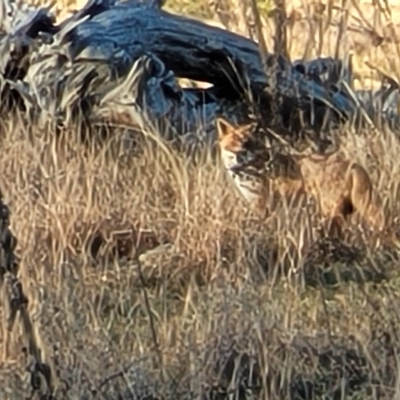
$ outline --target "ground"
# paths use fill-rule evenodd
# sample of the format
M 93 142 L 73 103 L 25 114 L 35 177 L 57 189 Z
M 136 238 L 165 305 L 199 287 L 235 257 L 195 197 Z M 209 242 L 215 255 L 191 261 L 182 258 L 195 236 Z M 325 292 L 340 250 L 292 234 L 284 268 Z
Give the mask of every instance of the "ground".
M 290 211 L 278 207 L 266 222 L 254 216 L 230 183 L 218 162 L 209 158 L 198 162 L 187 159 L 165 146 L 147 143 L 140 157 L 121 154 L 118 138 L 91 150 L 72 136 L 57 140 L 52 132 L 40 132 L 33 127 L 24 127 L 15 120 L 4 120 L 1 130 L 0 186 L 11 213 L 11 230 L 19 242 L 15 250 L 19 265 L 19 276 L 29 302 L 27 307 L 42 360 L 51 367 L 56 399 L 270 399 L 391 399 L 397 396 L 400 288 L 399 254 L 397 249 L 378 243 L 375 234 L 354 223 L 345 242 L 323 238 L 317 228 L 317 215 Z M 399 143 L 396 138 L 384 136 L 361 138 L 349 132 L 344 134 L 344 152 L 367 168 L 383 197 L 389 214 L 394 218 L 398 212 Z M 0 330 L 0 393 L 2 399 L 28 399 L 32 384 L 23 351 L 27 338 L 18 322 L 7 335 L 6 313 L 3 308 Z M 112 239 L 130 228 L 135 232 L 125 236 L 126 246 Z M 140 230 L 150 237 L 147 241 L 140 240 Z M 110 249 L 116 242 L 121 256 Z M 375 63 L 387 65 L 381 57 Z

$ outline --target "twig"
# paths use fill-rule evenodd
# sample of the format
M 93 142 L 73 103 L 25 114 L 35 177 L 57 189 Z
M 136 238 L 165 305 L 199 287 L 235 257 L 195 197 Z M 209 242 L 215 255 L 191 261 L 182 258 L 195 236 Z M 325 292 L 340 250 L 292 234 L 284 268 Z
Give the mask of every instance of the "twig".
M 165 372 L 162 353 L 159 344 L 156 331 L 155 326 L 153 315 L 151 308 L 147 291 L 146 282 L 143 274 L 142 267 L 140 260 L 140 254 L 138 250 L 141 237 L 140 239 L 141 234 L 139 233 L 137 238 L 137 242 L 134 259 L 137 265 L 139 277 L 143 293 L 145 303 L 146 311 L 148 315 L 150 328 L 153 342 L 157 356 L 160 369 L 161 367 L 163 379 L 165 378 Z
M 23 350 L 27 358 L 27 370 L 31 376 L 31 399 L 37 391 L 48 399 L 52 399 L 54 391 L 52 381 L 52 372 L 49 365 L 43 362 L 40 349 L 31 317 L 28 310 L 28 297 L 24 294 L 22 284 L 18 276 L 18 264 L 14 254 L 14 250 L 16 245 L 16 239 L 9 229 L 9 209 L 3 202 L 0 191 L 0 238 L 1 236 L 0 251 L 1 255 L 0 262 L 0 287 L 2 294 L 2 299 L 5 309 L 5 324 L 6 328 L 4 345 L 6 353 L 9 345 L 8 339 L 14 328 L 18 315 L 20 318 L 23 334 L 27 345 Z

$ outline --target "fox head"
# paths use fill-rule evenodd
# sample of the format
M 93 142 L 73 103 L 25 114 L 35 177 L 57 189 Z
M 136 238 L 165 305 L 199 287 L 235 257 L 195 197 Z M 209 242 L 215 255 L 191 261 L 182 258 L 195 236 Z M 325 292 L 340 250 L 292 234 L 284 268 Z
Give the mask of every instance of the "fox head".
M 234 126 L 224 119 L 218 117 L 217 122 L 218 140 L 220 148 L 224 151 L 228 151 L 232 153 L 237 153 L 244 150 L 243 149 L 250 144 L 256 145 L 253 136 L 254 136 L 255 124 L 253 123 L 238 126 Z
M 264 163 L 270 158 L 270 156 L 262 136 L 258 133 L 257 124 L 252 123 L 234 126 L 224 119 L 220 118 L 217 121 L 218 141 L 222 159 L 226 167 L 253 165 L 255 168 L 257 163 L 261 161 Z

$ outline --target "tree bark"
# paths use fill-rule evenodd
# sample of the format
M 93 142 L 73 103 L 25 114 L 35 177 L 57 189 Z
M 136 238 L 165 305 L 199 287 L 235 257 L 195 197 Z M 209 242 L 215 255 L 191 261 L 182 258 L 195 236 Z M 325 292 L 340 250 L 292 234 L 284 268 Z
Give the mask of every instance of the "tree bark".
M 128 2 L 105 6 L 99 11 L 99 3 L 95 3 L 96 12 L 92 17 L 90 7 L 87 8 L 88 19 L 74 27 L 69 23 L 64 23 L 60 33 L 55 35 L 53 44 L 39 48 L 38 54 L 31 57 L 33 65 L 28 71 L 25 81 L 39 89 L 54 82 L 54 69 L 60 71 L 71 63 L 94 62 L 107 62 L 116 73 L 116 78 L 126 75 L 136 60 L 145 53 L 152 53 L 164 63 L 166 68 L 173 71 L 177 77 L 212 83 L 218 96 L 230 98 L 248 94 L 250 89 L 252 93 L 268 99 L 268 83 L 277 85 L 274 91 L 292 104 L 308 102 L 312 105 L 317 103 L 328 109 L 332 109 L 341 115 L 347 115 L 354 110 L 353 102 L 340 92 L 331 90 L 306 77 L 281 57 L 279 61 L 277 83 L 274 78 L 269 82 L 263 70 L 257 44 L 249 39 L 225 30 L 207 25 L 189 18 L 174 15 L 159 9 L 156 5 L 145 5 L 132 1 Z M 68 33 L 68 25 L 73 27 Z M 60 53 L 66 54 L 62 59 Z M 48 61 L 53 56 L 53 62 Z

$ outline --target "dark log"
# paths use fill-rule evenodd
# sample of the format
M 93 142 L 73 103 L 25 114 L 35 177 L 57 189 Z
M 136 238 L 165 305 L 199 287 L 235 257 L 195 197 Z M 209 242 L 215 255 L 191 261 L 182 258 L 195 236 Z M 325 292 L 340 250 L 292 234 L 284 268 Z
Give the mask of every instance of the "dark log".
M 89 126 L 100 125 L 118 127 L 135 128 L 149 138 L 157 140 L 160 136 L 186 153 L 193 154 L 199 149 L 206 147 L 208 149 L 212 148 L 216 138 L 214 122 L 218 107 L 233 120 L 239 121 L 246 119 L 245 112 L 234 102 L 226 102 L 218 101 L 214 95 L 212 89 L 182 89 L 178 84 L 176 78 L 172 72 L 167 70 L 161 60 L 153 55 L 147 55 L 139 58 L 135 63 L 126 78 L 119 83 L 116 87 L 99 96 L 101 100 L 95 103 L 91 110 Z
M 144 50 L 154 54 L 163 61 L 167 68 L 172 70 L 179 77 L 208 82 L 224 87 L 235 83 L 239 86 L 238 80 L 243 79 L 243 74 L 248 77 L 251 87 L 257 92 L 263 91 L 267 83 L 256 43 L 248 39 L 225 30 L 207 25 L 191 19 L 174 15 L 152 7 L 134 6 L 129 3 L 121 3 L 83 23 L 76 28 L 71 38 L 73 44 L 72 57 L 78 59 L 85 58 L 85 52 L 92 48 L 107 59 L 109 55 L 107 45 L 112 40 L 116 47 L 135 59 Z M 344 113 L 352 111 L 352 104 L 341 93 L 336 94 L 308 80 L 288 63 L 281 60 L 283 72 L 278 83 L 280 93 L 286 97 L 295 98 L 299 95 L 314 97 L 324 102 L 332 101 L 333 107 Z M 237 78 L 237 67 L 241 76 Z M 230 58 L 234 65 L 230 65 Z
M 87 116 L 91 122 L 106 115 L 115 123 L 131 126 L 141 126 L 136 105 L 158 124 L 168 118 L 171 129 L 179 133 L 193 132 L 194 126 L 200 115 L 207 115 L 203 119 L 206 126 L 217 113 L 234 118 L 247 92 L 262 102 L 262 107 L 268 108 L 268 103 L 277 99 L 271 97 L 271 91 L 283 100 L 282 112 L 286 121 L 292 121 L 301 107 L 310 122 L 315 121 L 315 114 L 324 116 L 329 109 L 342 116 L 354 115 L 356 108 L 355 103 L 342 91 L 319 79 L 319 74 L 328 71 L 332 65 L 336 69 L 341 67 L 337 60 L 320 60 L 308 65 L 300 61 L 293 65 L 281 58 L 273 63 L 265 76 L 256 43 L 239 35 L 186 18 L 170 14 L 159 9 L 159 2 L 143 3 L 133 0 L 116 4 L 111 0 L 90 0 L 83 9 L 59 25 L 50 24 L 37 9 L 35 18 L 30 15 L 2 41 L 1 45 L 9 58 L 0 72 L 2 87 L 9 85 L 12 92 L 22 94 L 28 108 L 33 109 L 32 114 L 66 123 Z M 206 91 L 183 91 L 176 82 L 176 76 L 213 83 L 213 88 Z M 152 60 L 144 75 L 138 74 L 133 64 L 145 54 Z M 17 49 L 22 48 L 23 57 L 10 58 L 10 42 Z M 10 64 L 19 74 L 11 74 Z M 153 97 L 149 103 L 149 92 Z M 131 80 L 139 79 L 140 84 Z
M 274 85 L 276 72 L 278 72 L 277 86 L 276 91 L 290 103 L 303 103 L 307 101 L 322 104 L 326 108 L 331 108 L 341 115 L 347 115 L 355 110 L 353 102 L 341 92 L 330 90 L 306 77 L 284 59 L 279 59 L 279 71 L 274 70 L 266 77 L 263 70 L 257 44 L 250 40 L 239 35 L 184 17 L 174 15 L 159 9 L 153 4 L 146 4 L 130 1 L 106 6 L 99 10 L 99 2 L 85 9 L 88 19 L 76 26 L 72 23 L 62 25 L 61 31 L 54 35 L 54 44 L 40 47 L 37 55 L 31 58 L 32 67 L 24 80 L 39 92 L 41 87 L 54 83 L 54 68 L 60 71 L 71 62 L 107 62 L 115 73 L 115 79 L 126 75 L 131 68 L 133 62 L 146 52 L 156 55 L 177 76 L 212 83 L 220 97 L 234 97 L 238 93 L 242 94 L 250 88 L 252 92 L 267 97 L 266 84 Z M 61 48 L 66 57 L 61 60 L 60 55 Z M 243 83 L 249 81 L 249 88 Z M 52 57 L 58 60 L 48 61 Z

